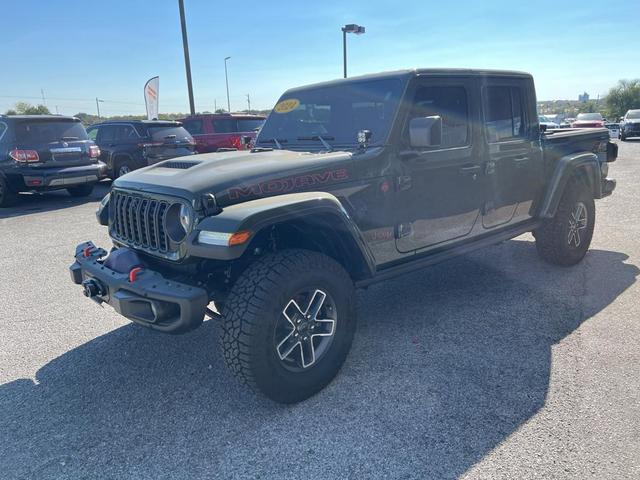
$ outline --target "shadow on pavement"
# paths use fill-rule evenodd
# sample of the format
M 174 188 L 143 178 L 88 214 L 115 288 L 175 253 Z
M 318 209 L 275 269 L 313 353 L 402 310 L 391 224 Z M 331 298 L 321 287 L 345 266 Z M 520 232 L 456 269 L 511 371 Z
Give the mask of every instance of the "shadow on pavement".
M 111 181 L 102 181 L 95 186 L 92 194 L 86 197 L 75 198 L 70 196 L 65 190 L 59 190 L 37 194 L 35 193 L 23 193 L 19 194 L 17 203 L 13 206 L 6 208 L 0 208 L 0 219 L 15 217 L 63 209 L 101 200 L 111 187 Z
M 182 336 L 165 336 L 131 325 L 119 328 L 68 352 L 40 368 L 34 380 L 22 379 L 0 386 L 0 467 L 5 475 L 32 478 L 197 478 L 218 476 L 222 478 L 348 478 L 455 478 L 464 473 L 542 408 L 550 384 L 551 347 L 610 304 L 635 281 L 639 271 L 622 253 L 592 250 L 581 265 L 568 269 L 554 268 L 537 260 L 532 242 L 510 241 L 504 245 L 378 285 L 359 294 L 359 330 L 349 359 L 336 380 L 321 394 L 297 406 L 280 406 L 246 392 L 224 371 L 213 322 L 206 322 L 199 330 Z

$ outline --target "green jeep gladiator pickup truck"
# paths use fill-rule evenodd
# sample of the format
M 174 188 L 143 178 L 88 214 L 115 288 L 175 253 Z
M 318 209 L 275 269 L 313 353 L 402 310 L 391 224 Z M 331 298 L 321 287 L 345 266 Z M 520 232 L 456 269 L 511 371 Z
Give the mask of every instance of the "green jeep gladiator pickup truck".
M 94 302 L 105 302 L 136 323 L 162 332 L 179 333 L 198 327 L 207 315 L 221 322 L 221 348 L 230 371 L 243 382 L 277 402 L 298 402 L 316 393 L 334 378 L 347 356 L 356 328 L 355 290 L 532 231 L 540 257 L 553 264 L 569 266 L 582 260 L 590 244 L 595 222 L 595 200 L 611 194 L 616 182 L 607 178 L 609 162 L 616 160 L 617 150 L 605 128 L 545 130 L 539 126 L 533 77 L 526 73 L 481 70 L 418 69 L 355 77 L 287 90 L 278 101 L 250 151 L 228 151 L 168 160 L 119 177 L 97 211 L 98 222 L 108 227 L 114 245 L 109 252 L 88 241 L 77 246 L 70 276 Z

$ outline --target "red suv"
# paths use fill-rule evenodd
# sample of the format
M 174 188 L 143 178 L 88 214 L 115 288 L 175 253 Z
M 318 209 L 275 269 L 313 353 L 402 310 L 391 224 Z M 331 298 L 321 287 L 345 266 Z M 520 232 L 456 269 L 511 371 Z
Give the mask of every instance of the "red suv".
M 241 141 L 241 137 L 250 136 L 255 139 L 257 133 L 262 126 L 266 117 L 257 115 L 241 114 L 197 114 L 181 120 L 183 126 L 193 137 L 196 143 L 197 153 L 214 152 L 223 148 L 229 148 L 242 149 L 246 148 Z

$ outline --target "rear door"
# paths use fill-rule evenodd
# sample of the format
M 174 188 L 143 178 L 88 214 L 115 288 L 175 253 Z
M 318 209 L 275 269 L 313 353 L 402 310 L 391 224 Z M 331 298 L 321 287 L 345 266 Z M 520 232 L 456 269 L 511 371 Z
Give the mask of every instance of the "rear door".
M 69 119 L 43 118 L 44 119 L 35 118 L 31 119 L 19 119 L 15 125 L 15 132 L 16 148 L 26 150 L 34 150 L 38 152 L 39 162 L 31 164 L 33 168 L 54 166 L 59 167 L 87 165 L 98 162 L 96 158 L 90 158 L 89 147 L 92 143 L 88 138 L 85 128 L 79 121 Z
M 396 242 L 397 250 L 403 253 L 436 246 L 455 239 L 462 239 L 470 235 L 478 218 L 483 199 L 482 159 L 479 154 L 473 126 L 476 122 L 479 112 L 473 79 L 461 77 L 444 79 L 434 78 L 417 79 L 408 91 L 406 98 L 411 100 L 411 109 L 402 131 L 400 159 L 399 163 L 402 171 L 398 181 Z M 442 145 L 429 148 L 411 148 L 409 141 L 409 122 L 411 118 L 433 116 L 442 117 Z
M 214 118 L 212 122 L 213 132 L 211 143 L 214 151 L 220 148 L 240 148 L 237 120 L 234 118 Z M 233 138 L 237 138 L 237 142 L 234 142 Z
M 535 112 L 535 98 L 533 94 L 533 82 L 526 78 L 483 77 L 481 80 L 484 117 L 485 137 L 488 159 L 485 170 L 486 178 L 486 199 L 483 208 L 482 226 L 487 229 L 528 219 L 532 217 L 531 207 L 542 186 L 543 165 L 539 137 L 538 123 L 530 112 Z
M 114 158 L 114 153 L 117 147 L 116 143 L 117 125 L 115 124 L 109 124 L 96 127 L 97 129 L 96 142 L 101 152 L 100 159 L 107 165 L 110 170 L 113 170 L 114 166 L 113 162 Z

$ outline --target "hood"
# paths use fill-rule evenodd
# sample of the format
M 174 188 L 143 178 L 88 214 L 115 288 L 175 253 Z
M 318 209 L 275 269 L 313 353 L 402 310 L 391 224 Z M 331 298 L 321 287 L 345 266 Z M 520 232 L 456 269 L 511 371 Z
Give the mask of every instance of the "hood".
M 132 172 L 114 181 L 113 187 L 157 194 L 182 197 L 190 201 L 197 200 L 204 194 L 213 193 L 220 207 L 261 197 L 282 194 L 297 191 L 322 190 L 322 186 L 345 181 L 349 178 L 352 153 L 344 151 L 336 151 L 328 153 L 297 152 L 285 150 L 253 151 L 234 151 L 202 154 L 171 159 Z

